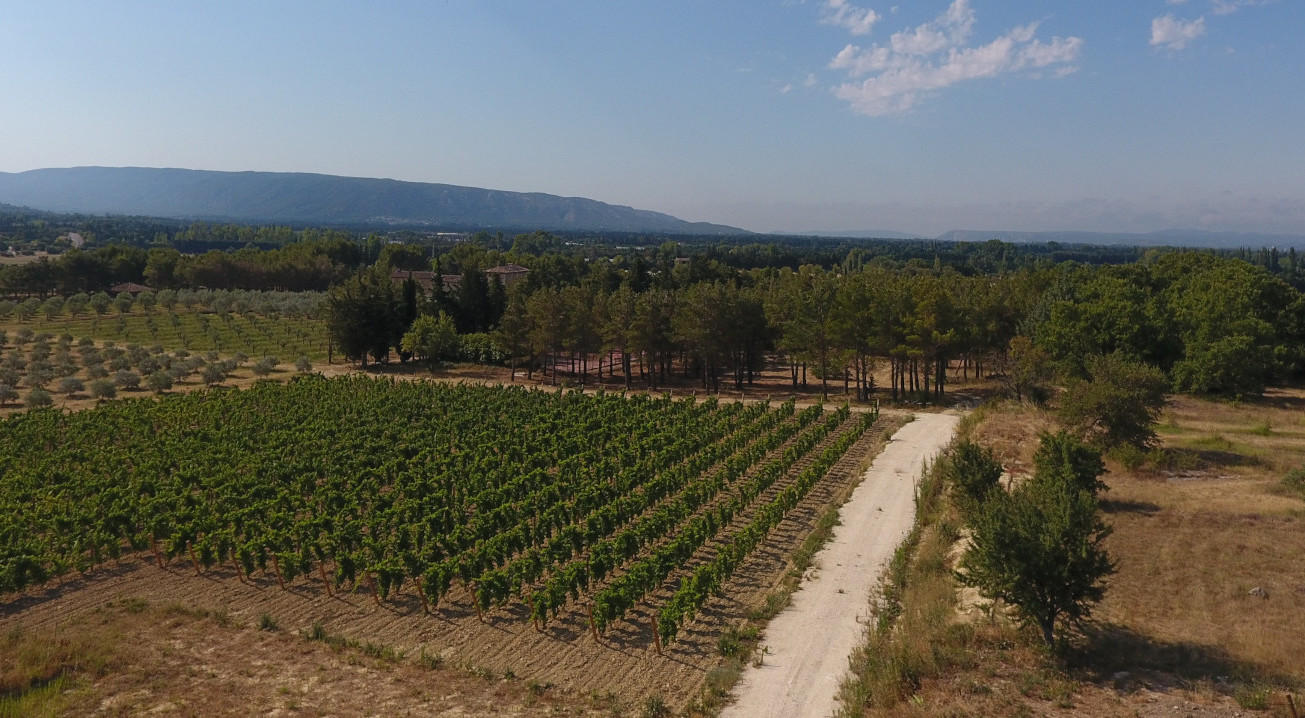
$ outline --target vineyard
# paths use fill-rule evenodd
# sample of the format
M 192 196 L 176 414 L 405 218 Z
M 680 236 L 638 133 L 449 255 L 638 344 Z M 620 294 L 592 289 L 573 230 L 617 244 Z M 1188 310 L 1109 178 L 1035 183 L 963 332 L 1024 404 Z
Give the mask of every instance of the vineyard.
M 260 383 L 247 390 L 218 390 L 108 403 L 76 414 L 33 410 L 0 423 L 0 590 L 11 599 L 59 576 L 76 576 L 129 555 L 160 567 L 327 596 L 360 596 L 379 606 L 410 606 L 419 615 L 455 617 L 471 611 L 483 621 L 513 620 L 546 634 L 560 615 L 580 616 L 595 639 L 639 614 L 643 625 L 654 624 L 658 646 L 671 643 L 752 556 L 876 420 L 876 414 L 778 404 L 571 392 L 306 375 L 285 384 Z

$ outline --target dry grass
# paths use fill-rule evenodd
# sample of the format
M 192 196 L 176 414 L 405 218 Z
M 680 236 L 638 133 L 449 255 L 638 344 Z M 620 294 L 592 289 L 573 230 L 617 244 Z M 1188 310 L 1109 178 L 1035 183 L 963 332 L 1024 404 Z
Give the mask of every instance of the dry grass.
M 1300 649 L 1305 640 L 1305 504 L 1300 493 L 1283 486 L 1282 477 L 1305 464 L 1305 391 L 1275 390 L 1262 401 L 1230 403 L 1178 396 L 1169 404 L 1159 431 L 1163 445 L 1133 471 L 1111 459 L 1102 506 L 1115 531 L 1106 545 L 1120 565 L 1090 628 L 1059 660 L 1046 654 L 1032 635 L 1009 622 L 1003 613 L 960 616 L 946 543 L 948 514 L 925 528 L 916 558 L 903 570 L 902 614 L 892 631 L 872 631 L 867 650 L 857 658 L 863 681 L 853 715 L 934 716 L 1156 716 L 1167 715 L 1238 716 L 1255 709 L 1288 716 L 1283 693 L 1305 685 Z M 1007 469 L 1017 474 L 1029 471 L 1039 432 L 1057 427 L 1047 410 L 1003 402 L 975 411 L 968 436 L 993 447 Z M 952 610 L 950 621 L 942 619 L 942 609 Z M 1268 598 L 1250 593 L 1258 586 Z
M 1115 531 L 1106 546 L 1119 560 L 1119 570 L 1097 615 L 1108 627 L 1103 637 L 1136 664 L 1197 678 L 1237 675 L 1286 683 L 1305 683 L 1305 666 L 1299 661 L 1305 641 L 1305 502 L 1280 486 L 1286 473 L 1305 464 L 1305 431 L 1301 419 L 1305 399 L 1300 392 L 1276 390 L 1263 401 L 1231 404 L 1180 396 L 1170 403 L 1161 432 L 1164 450 L 1160 466 L 1153 464 L 1131 472 L 1113 465 L 1103 501 Z M 1268 592 L 1267 599 L 1249 594 L 1256 587 Z M 1176 456 L 1179 466 L 1165 465 Z
M 93 614 L 39 633 L 11 633 L 0 641 L 0 716 L 165 715 L 240 716 L 255 715 L 455 715 L 478 718 L 507 714 L 519 716 L 570 715 L 598 717 L 612 714 L 607 702 L 507 676 L 472 673 L 443 665 L 443 660 L 423 653 L 405 657 L 389 647 L 284 631 L 260 631 L 256 625 L 236 625 L 225 612 L 179 605 L 154 605 L 131 599 L 112 603 Z

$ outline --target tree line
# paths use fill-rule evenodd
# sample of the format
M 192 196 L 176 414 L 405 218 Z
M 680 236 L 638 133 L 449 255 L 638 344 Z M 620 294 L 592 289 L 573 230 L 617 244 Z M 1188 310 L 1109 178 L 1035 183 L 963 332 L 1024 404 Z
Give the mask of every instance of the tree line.
M 336 341 L 350 359 L 440 358 L 454 349 L 447 332 L 439 345 L 402 340 L 420 316 L 444 317 L 459 335 L 489 335 L 508 363 L 553 379 L 566 374 L 583 383 L 594 373 L 652 387 L 690 378 L 708 390 L 749 385 L 769 359 L 785 363 L 794 386 L 818 383 L 824 393 L 834 387 L 863 399 L 878 387 L 893 397 L 941 398 L 951 377 L 1002 376 L 1015 392 L 1034 396 L 1054 378 L 1084 383 L 1124 362 L 1152 367 L 1177 390 L 1233 395 L 1259 393 L 1272 382 L 1299 377 L 1305 369 L 1305 298 L 1287 282 L 1248 262 L 1203 252 L 1162 252 L 1125 266 L 1091 266 L 1071 262 L 992 274 L 965 274 L 952 267 L 872 262 L 742 270 L 700 255 L 690 259 L 586 262 L 576 266 L 557 259 L 512 288 L 502 288 L 476 268 L 503 255 L 468 245 L 436 259 L 436 266 L 463 267 L 462 280 L 452 292 L 439 287 L 427 296 L 409 284 L 396 284 L 382 269 L 365 270 L 330 292 L 327 315 Z M 887 368 L 889 386 L 875 387 L 875 368 Z

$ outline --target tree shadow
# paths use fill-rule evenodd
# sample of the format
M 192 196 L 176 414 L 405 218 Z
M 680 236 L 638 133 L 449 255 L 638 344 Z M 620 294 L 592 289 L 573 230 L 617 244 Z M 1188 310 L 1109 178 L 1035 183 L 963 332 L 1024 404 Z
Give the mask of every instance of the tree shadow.
M 1125 680 L 1124 676 L 1140 671 L 1152 671 L 1171 675 L 1182 681 L 1193 682 L 1209 681 L 1211 685 L 1231 687 L 1231 682 L 1268 682 L 1280 685 L 1294 685 L 1297 680 L 1290 676 L 1267 673 L 1261 667 L 1232 657 L 1225 649 L 1216 645 L 1185 641 L 1170 642 L 1157 639 L 1116 624 L 1096 624 L 1085 627 L 1080 640 L 1070 647 L 1065 655 L 1067 667 L 1082 673 L 1086 679 L 1099 683 L 1114 683 L 1117 689 L 1132 690 L 1142 687 L 1138 682 Z
M 1161 512 L 1161 507 L 1155 503 L 1144 501 L 1118 500 L 1102 499 L 1099 503 L 1100 509 L 1106 514 L 1132 513 L 1151 516 Z

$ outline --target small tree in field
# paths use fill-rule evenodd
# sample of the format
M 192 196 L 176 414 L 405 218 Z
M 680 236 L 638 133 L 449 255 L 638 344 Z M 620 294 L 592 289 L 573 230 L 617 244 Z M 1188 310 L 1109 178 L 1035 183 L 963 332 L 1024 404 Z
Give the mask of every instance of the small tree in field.
M 1098 516 L 1098 503 L 1094 492 L 1081 488 L 1074 466 L 1054 465 L 1050 459 L 1032 477 L 1009 492 L 993 491 L 970 520 L 971 545 L 960 561 L 958 576 L 963 583 L 977 588 L 985 598 L 1003 601 L 1015 607 L 1023 619 L 1037 627 L 1049 649 L 1054 646 L 1057 625 L 1077 624 L 1089 616 L 1093 605 L 1104 596 L 1105 578 L 1116 571 L 1102 543 L 1111 531 Z
M 204 384 L 210 386 L 220 384 L 226 379 L 227 375 L 224 367 L 221 362 L 213 362 L 204 366 L 201 377 Z
M 117 392 L 117 388 L 115 384 L 112 380 L 105 378 L 100 378 L 92 381 L 89 386 L 90 395 L 94 398 L 101 401 L 114 398 Z
M 156 393 L 160 393 L 172 389 L 174 381 L 173 378 L 167 371 L 161 369 L 150 374 L 146 380 L 148 388 Z
M 279 361 L 276 357 L 270 356 L 265 356 L 253 365 L 252 370 L 255 375 L 261 377 L 265 377 L 271 374 L 275 369 Z
M 140 375 L 130 370 L 123 369 L 116 372 L 114 380 L 116 385 L 125 390 L 134 390 L 139 388 L 141 383 L 141 379 Z
M 12 385 L 5 383 L 0 383 L 0 407 L 4 407 L 10 402 L 17 400 L 19 397 L 19 393 Z
M 1154 429 L 1164 405 L 1169 382 L 1161 370 L 1141 362 L 1132 360 L 1117 352 L 1112 354 L 1090 357 L 1085 364 L 1090 379 L 1074 381 L 1060 398 L 1059 414 L 1062 421 L 1078 435 L 1099 448 L 1107 449 L 1123 445 L 1145 447 L 1154 443 L 1156 438 Z
M 35 387 L 28 394 L 25 401 L 26 405 L 30 408 L 42 408 L 51 406 L 53 403 L 53 398 L 49 391 L 39 387 Z
M 78 378 L 71 376 L 65 376 L 59 381 L 58 386 L 59 392 L 70 397 L 76 393 L 84 390 L 84 383 Z
M 312 371 L 312 361 L 306 356 L 301 356 L 295 361 L 296 370 L 300 373 L 308 373 Z

